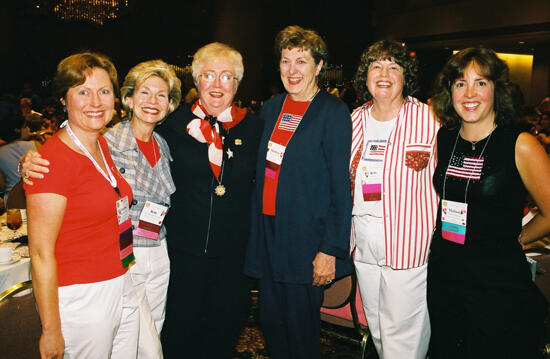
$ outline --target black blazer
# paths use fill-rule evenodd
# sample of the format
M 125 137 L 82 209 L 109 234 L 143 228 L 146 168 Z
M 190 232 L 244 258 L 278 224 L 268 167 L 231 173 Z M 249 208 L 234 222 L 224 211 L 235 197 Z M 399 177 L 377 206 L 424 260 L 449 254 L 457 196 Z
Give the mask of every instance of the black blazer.
M 227 132 L 224 142 L 224 159 L 225 163 L 221 181 L 228 191 L 221 198 L 212 192 L 218 184 L 211 170 L 208 158 L 208 144 L 201 143 L 187 133 L 187 124 L 197 117 L 192 113 L 189 105 L 181 105 L 157 130 L 168 142 L 173 160 L 171 168 L 176 190 L 171 199 L 171 207 L 167 215 L 168 243 L 170 255 L 182 251 L 199 256 L 205 255 L 210 257 L 227 256 L 235 256 L 235 263 L 242 265 L 250 228 L 250 206 L 255 177 L 255 169 L 257 150 L 262 128 L 262 124 L 257 116 L 247 113 L 244 119 Z M 228 158 L 227 149 L 232 150 L 232 157 Z
M 350 116 L 347 106 L 338 98 L 321 90 L 314 98 L 287 147 L 279 175 L 276 199 L 276 214 L 274 220 L 274 240 L 269 241 L 265 235 L 264 226 L 267 216 L 262 215 L 262 202 L 267 145 L 279 115 L 286 95 L 280 95 L 266 102 L 260 116 L 264 123 L 264 130 L 260 143 L 256 170 L 257 178 L 252 208 L 251 235 L 245 262 L 245 274 L 259 278 L 263 276 L 265 263 L 270 263 L 274 281 L 302 284 L 312 283 L 313 266 L 312 262 L 319 251 L 337 257 L 337 276 L 349 273 L 352 269 L 349 251 L 352 203 L 349 176 L 349 167 L 352 129 Z

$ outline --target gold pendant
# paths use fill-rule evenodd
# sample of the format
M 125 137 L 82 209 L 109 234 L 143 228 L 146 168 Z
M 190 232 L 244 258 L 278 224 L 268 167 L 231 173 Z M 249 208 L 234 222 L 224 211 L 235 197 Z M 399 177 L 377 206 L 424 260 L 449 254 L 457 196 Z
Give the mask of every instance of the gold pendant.
M 226 187 L 221 184 L 219 184 L 215 189 L 214 191 L 216 195 L 221 197 L 222 196 L 226 193 Z

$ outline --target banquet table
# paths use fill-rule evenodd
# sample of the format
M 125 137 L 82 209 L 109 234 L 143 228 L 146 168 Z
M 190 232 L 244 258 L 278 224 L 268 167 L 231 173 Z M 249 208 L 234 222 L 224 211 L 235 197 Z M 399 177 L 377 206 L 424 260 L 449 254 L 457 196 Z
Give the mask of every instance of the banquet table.
M 30 263 L 30 258 L 28 258 L 28 248 L 26 245 L 22 245 L 18 240 L 24 239 L 27 234 L 27 228 L 26 219 L 24 215 L 23 225 L 18 229 L 14 231 L 10 229 L 5 225 L 6 219 L 6 213 L 0 216 L 0 247 L 11 247 L 14 251 L 13 261 L 7 264 L 0 264 L 0 293 L 4 291 L 15 284 L 29 280 L 31 278 Z

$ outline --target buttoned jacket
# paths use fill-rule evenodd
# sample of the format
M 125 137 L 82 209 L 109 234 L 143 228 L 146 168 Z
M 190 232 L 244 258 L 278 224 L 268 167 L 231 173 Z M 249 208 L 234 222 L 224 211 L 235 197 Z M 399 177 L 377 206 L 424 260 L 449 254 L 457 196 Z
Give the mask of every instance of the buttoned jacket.
M 170 171 L 170 162 L 172 158 L 166 141 L 158 133 L 152 133 L 159 146 L 160 158 L 153 169 L 147 159 L 139 149 L 131 126 L 129 121 L 122 121 L 107 131 L 103 136 L 107 140 L 112 158 L 119 171 L 133 190 L 134 198 L 130 208 L 130 214 L 134 230 L 134 247 L 152 247 L 160 245 L 160 241 L 165 240 L 167 231 L 163 223 L 158 240 L 154 240 L 136 235 L 135 231 L 139 222 L 139 217 L 147 200 L 148 201 L 169 206 L 170 204 L 170 196 L 176 189 Z
M 313 267 L 312 262 L 319 251 L 336 257 L 336 276 L 345 275 L 351 271 L 349 256 L 349 243 L 352 201 L 348 173 L 351 137 L 351 119 L 346 105 L 336 97 L 322 90 L 313 99 L 286 148 L 278 180 L 276 199 L 276 210 L 272 240 L 266 233 L 262 211 L 263 191 L 268 143 L 281 111 L 287 94 L 280 95 L 266 102 L 262 109 L 261 116 L 265 126 L 259 149 L 256 173 L 258 173 L 253 204 L 251 235 L 244 272 L 252 277 L 263 278 L 266 262 L 271 265 L 273 279 L 280 282 L 309 285 L 312 281 Z

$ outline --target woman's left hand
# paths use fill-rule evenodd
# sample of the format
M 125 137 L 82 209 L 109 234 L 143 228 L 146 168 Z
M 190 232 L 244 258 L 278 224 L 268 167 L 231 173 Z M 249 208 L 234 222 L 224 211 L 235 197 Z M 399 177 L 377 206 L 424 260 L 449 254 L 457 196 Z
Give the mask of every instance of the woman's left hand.
M 327 285 L 331 283 L 335 276 L 335 257 L 321 252 L 318 252 L 313 262 L 313 285 L 318 286 Z

